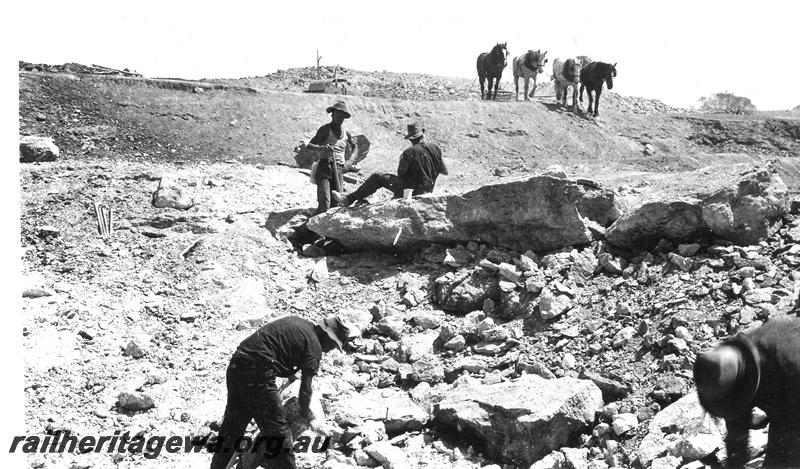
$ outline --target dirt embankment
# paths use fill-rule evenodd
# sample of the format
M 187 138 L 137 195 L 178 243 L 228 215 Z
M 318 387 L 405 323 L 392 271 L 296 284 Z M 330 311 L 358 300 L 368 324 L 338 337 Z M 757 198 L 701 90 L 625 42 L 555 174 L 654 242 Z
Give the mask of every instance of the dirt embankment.
M 719 151 L 739 152 L 732 160 L 798 155 L 796 120 L 782 119 L 724 121 L 701 116 L 688 118 L 659 112 L 642 100 L 606 93 L 601 100 L 601 118 L 593 119 L 568 113 L 542 93 L 534 102 L 408 101 L 352 96 L 346 97 L 354 117 L 345 124 L 351 132 L 365 134 L 372 143 L 369 157 L 362 166 L 365 171 L 395 171 L 398 153 L 407 145 L 401 134 L 409 120 L 422 121 L 430 140 L 441 145 L 450 161 L 453 176 L 442 182 L 442 187 L 464 188 L 484 184 L 506 176 L 533 173 L 555 163 L 563 165 L 569 173 L 599 177 L 627 172 L 692 170 L 720 160 Z M 128 78 L 25 72 L 20 73 L 21 134 L 53 136 L 65 158 L 104 157 L 156 161 L 231 161 L 268 164 L 293 164 L 293 148 L 329 119 L 324 110 L 337 96 L 265 91 L 254 93 L 244 86 L 195 83 Z M 654 151 L 644 153 L 648 142 Z

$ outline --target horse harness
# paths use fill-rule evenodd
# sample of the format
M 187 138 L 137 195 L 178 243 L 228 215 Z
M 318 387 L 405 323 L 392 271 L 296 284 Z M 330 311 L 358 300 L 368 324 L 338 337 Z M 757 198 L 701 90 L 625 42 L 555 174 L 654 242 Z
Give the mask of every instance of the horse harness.
M 574 68 L 575 62 L 572 58 L 566 60 L 563 67 L 562 72 L 563 77 L 568 81 L 573 82 L 577 80 L 574 74 Z
M 534 72 L 537 72 L 541 64 L 540 62 L 541 58 L 538 54 L 534 54 L 533 51 L 529 51 L 526 55 L 523 65 L 530 70 Z M 534 55 L 536 55 L 537 59 L 535 66 L 532 60 Z

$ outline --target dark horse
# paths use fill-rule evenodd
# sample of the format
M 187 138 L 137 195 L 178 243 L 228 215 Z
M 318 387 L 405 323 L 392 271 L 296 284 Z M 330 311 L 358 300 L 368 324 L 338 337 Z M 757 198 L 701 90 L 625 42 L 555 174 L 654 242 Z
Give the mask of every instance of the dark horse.
M 581 86 L 580 87 L 580 101 L 583 102 L 583 94 L 584 88 L 586 88 L 589 102 L 587 112 L 595 117 L 599 116 L 599 101 L 604 81 L 610 91 L 613 87 L 613 78 L 617 76 L 616 63 L 612 65 L 602 62 L 592 62 L 582 68 L 580 75 Z M 592 91 L 595 91 L 594 106 L 594 113 L 592 110 Z
M 507 43 L 498 43 L 489 53 L 484 52 L 480 54 L 477 59 L 477 69 L 481 90 L 481 95 L 482 99 L 496 99 L 497 90 L 503 71 L 507 64 L 507 58 L 508 52 L 506 47 Z M 486 96 L 484 90 L 484 83 L 488 77 L 488 87 Z M 492 92 L 493 80 L 497 80 L 494 83 L 494 95 Z

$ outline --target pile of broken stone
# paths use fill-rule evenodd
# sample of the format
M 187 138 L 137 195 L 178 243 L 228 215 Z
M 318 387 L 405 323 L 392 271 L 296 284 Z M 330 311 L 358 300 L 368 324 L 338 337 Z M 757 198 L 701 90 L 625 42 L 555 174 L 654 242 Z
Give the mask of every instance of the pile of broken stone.
M 417 264 L 431 266 L 432 275 L 404 272 L 397 282 L 397 301 L 381 300 L 370 306 L 344 312 L 361 330 L 354 354 L 336 357 L 336 379 L 323 380 L 322 404 L 340 447 L 329 452 L 321 467 L 417 467 L 423 460 L 431 467 L 506 467 L 510 468 L 701 467 L 724 463 L 724 421 L 713 419 L 701 409 L 692 386 L 691 369 L 696 355 L 729 335 L 758 325 L 770 317 L 796 313 L 800 259 L 800 220 L 780 209 L 773 213 L 765 199 L 787 208 L 786 189 L 773 173 L 743 172 L 735 190 L 696 198 L 699 212 L 714 229 L 697 231 L 680 229 L 687 236 L 648 242 L 646 249 L 621 249 L 630 239 L 655 231 L 668 235 L 675 226 L 647 226 L 660 221 L 652 215 L 653 206 L 685 216 L 687 201 L 648 200 L 586 230 L 589 242 L 536 252 L 471 240 L 450 246 L 434 243 L 417 253 Z M 309 223 L 317 227 L 362 227 L 356 236 L 371 237 L 370 248 L 384 235 L 364 226 L 370 215 L 405 214 L 437 207 L 455 218 L 464 215 L 444 197 L 420 201 L 396 201 L 326 214 Z M 752 459 L 758 462 L 767 440 L 764 425 L 751 433 Z M 749 226 L 719 223 L 724 193 L 732 218 L 747 217 Z M 436 224 L 440 231 L 460 236 L 461 231 L 428 212 L 426 217 L 409 216 Z M 603 198 L 591 193 L 595 214 L 610 212 Z M 731 242 L 764 228 L 753 244 Z M 535 184 L 551 188 L 557 181 L 540 175 Z M 758 216 L 742 203 L 760 198 Z M 465 197 L 491 199 L 484 187 L 484 193 Z M 413 233 L 422 233 L 416 227 L 400 224 Z M 576 183 L 556 175 L 565 186 Z M 753 419 L 763 421 L 763 413 L 756 412 Z M 587 206 L 580 196 L 572 203 Z M 388 224 L 387 232 L 393 233 L 397 225 Z M 584 197 L 592 187 L 584 182 Z

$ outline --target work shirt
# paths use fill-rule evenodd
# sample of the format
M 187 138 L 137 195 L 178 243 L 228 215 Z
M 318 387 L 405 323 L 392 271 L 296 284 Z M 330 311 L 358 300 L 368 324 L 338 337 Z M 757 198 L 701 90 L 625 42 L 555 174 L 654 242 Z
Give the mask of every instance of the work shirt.
M 417 190 L 421 192 L 431 192 L 440 173 L 441 174 L 447 174 L 447 170 L 442 159 L 442 154 L 440 148 L 435 144 L 423 142 L 419 142 L 405 150 L 402 154 L 398 167 L 398 176 L 403 180 L 405 187 Z
M 757 406 L 766 413 L 770 421 L 769 438 L 766 454 L 765 467 L 800 467 L 800 318 L 781 318 L 770 320 L 760 327 L 752 331 L 733 338 L 733 341 L 749 340 L 755 347 L 758 353 L 757 359 L 760 366 L 760 378 L 757 391 L 746 413 L 734 418 L 726 419 L 727 429 L 726 444 L 731 465 L 737 467 L 746 461 L 748 438 L 752 407 Z
M 291 316 L 278 319 L 263 326 L 246 339 L 241 342 L 237 349 L 237 353 L 257 364 L 262 365 L 275 371 L 277 377 L 292 377 L 300 369 L 303 373 L 313 375 L 317 372 L 322 355 L 322 348 L 315 330 L 315 326 L 311 321 L 298 317 Z
M 330 122 L 320 127 L 315 135 L 309 143 L 323 146 L 329 144 L 333 146 L 333 158 L 335 162 L 340 165 L 345 165 L 345 152 L 347 145 L 355 146 L 355 141 L 351 134 L 341 127 L 338 136 Z

